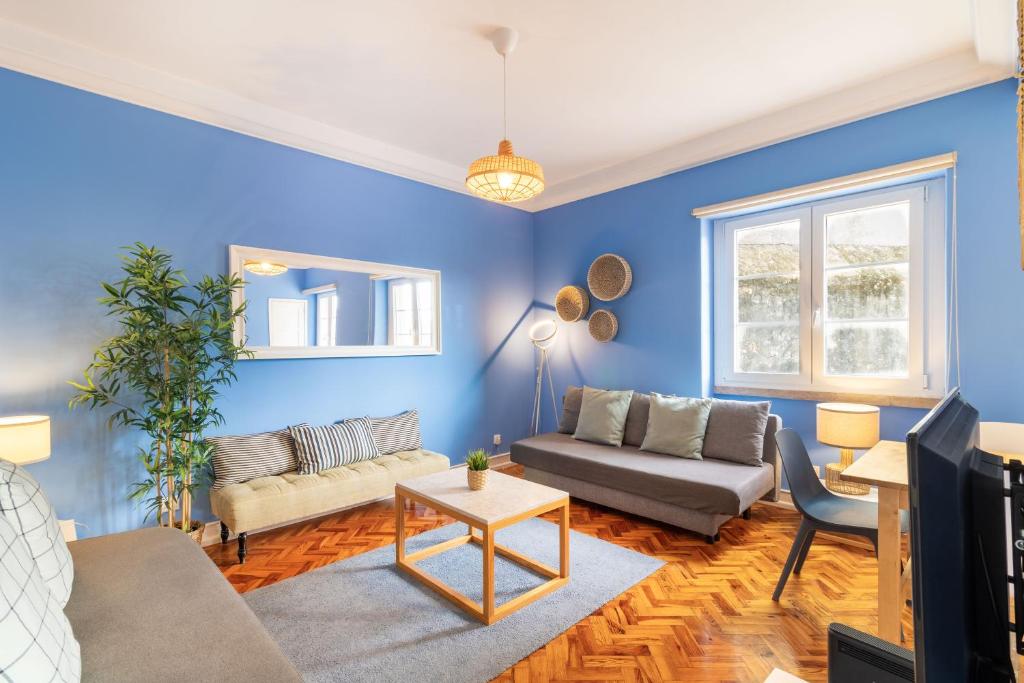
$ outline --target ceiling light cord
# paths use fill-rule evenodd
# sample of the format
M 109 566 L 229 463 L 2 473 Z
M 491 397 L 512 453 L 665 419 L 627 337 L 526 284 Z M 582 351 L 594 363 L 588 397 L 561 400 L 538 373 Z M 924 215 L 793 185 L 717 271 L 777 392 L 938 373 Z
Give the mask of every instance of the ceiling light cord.
M 507 56 L 503 54 L 502 56 L 503 62 L 503 132 L 504 130 L 503 139 L 508 140 L 508 128 L 507 105 Z

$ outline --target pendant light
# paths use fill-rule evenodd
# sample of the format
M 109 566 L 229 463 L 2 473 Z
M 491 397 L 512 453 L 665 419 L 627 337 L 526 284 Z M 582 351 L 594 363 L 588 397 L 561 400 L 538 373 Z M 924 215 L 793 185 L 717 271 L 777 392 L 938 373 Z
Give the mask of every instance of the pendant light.
M 527 200 L 543 192 L 545 185 L 543 170 L 539 163 L 527 158 L 515 155 L 511 142 L 508 138 L 507 111 L 507 58 L 516 46 L 518 35 L 514 29 L 503 27 L 493 32 L 491 39 L 495 49 L 503 57 L 503 104 L 504 138 L 499 142 L 497 155 L 485 156 L 478 159 L 470 165 L 466 179 L 466 186 L 474 194 L 488 200 L 506 203 Z
M 266 276 L 276 276 L 287 272 L 288 268 L 286 265 L 274 262 L 257 260 L 246 260 L 243 265 L 244 269 L 249 272 L 257 275 Z

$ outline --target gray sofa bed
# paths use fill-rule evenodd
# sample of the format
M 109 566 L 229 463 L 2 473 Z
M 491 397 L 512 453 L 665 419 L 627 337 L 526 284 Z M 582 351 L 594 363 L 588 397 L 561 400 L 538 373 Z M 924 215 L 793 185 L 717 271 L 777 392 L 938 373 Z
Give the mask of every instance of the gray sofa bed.
M 71 594 L 65 610 L 81 649 L 83 681 L 156 681 L 199 682 L 302 681 L 299 674 L 251 610 L 197 544 L 181 531 L 164 528 L 149 528 L 68 543 L 76 571 Z
M 568 433 L 547 433 L 512 443 L 511 460 L 523 466 L 526 479 L 567 491 L 571 496 L 667 523 L 705 535 L 707 542 L 717 541 L 719 527 L 734 516 L 748 517 L 751 504 L 760 499 L 777 500 L 780 472 L 775 434 L 781 427 L 781 417 L 769 414 L 765 431 L 761 467 L 714 459 L 694 460 L 639 450 L 646 427 L 646 414 L 635 417 L 631 406 L 632 425 L 627 417 L 626 443 L 617 447 L 576 440 Z

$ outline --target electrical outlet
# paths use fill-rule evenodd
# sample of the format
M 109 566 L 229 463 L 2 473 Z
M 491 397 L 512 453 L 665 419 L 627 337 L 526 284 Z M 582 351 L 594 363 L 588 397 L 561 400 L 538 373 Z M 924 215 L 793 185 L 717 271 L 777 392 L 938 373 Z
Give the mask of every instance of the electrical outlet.
M 493 437 L 493 445 L 496 446 L 500 446 L 502 442 L 502 438 L 501 434 L 494 434 Z

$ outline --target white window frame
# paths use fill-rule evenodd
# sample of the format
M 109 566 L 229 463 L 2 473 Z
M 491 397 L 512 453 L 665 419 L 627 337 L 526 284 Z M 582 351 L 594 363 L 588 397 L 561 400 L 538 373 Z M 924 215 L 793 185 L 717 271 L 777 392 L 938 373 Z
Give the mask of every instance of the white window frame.
M 723 388 L 809 391 L 933 398 L 942 396 L 946 387 L 946 231 L 945 182 L 940 178 L 916 183 L 807 202 L 796 206 L 714 221 L 714 357 L 715 385 Z M 910 278 L 908 373 L 906 378 L 830 376 L 825 373 L 824 334 L 824 222 L 827 214 L 910 200 Z M 740 230 L 793 220 L 800 220 L 800 371 L 795 374 L 752 373 L 735 372 L 734 355 L 735 312 L 734 261 L 735 233 Z
M 336 346 L 338 327 L 337 329 L 338 311 L 341 302 L 335 286 L 315 293 L 316 307 L 316 342 L 318 346 Z M 327 313 L 326 340 L 323 339 L 322 321 L 321 310 L 322 305 L 329 305 L 333 299 L 333 306 Z
M 396 318 L 395 303 L 396 299 L 393 291 L 396 286 L 409 286 L 411 293 L 411 302 L 413 347 L 422 347 L 421 338 L 420 313 L 421 309 L 430 307 L 421 305 L 417 284 L 425 278 L 399 278 L 388 281 L 388 344 L 394 344 L 396 336 L 395 325 Z M 437 285 L 433 281 L 426 280 L 432 284 L 432 300 L 437 297 L 433 289 Z M 434 343 L 433 334 L 431 334 L 431 343 Z M 436 309 L 434 315 L 437 316 Z

